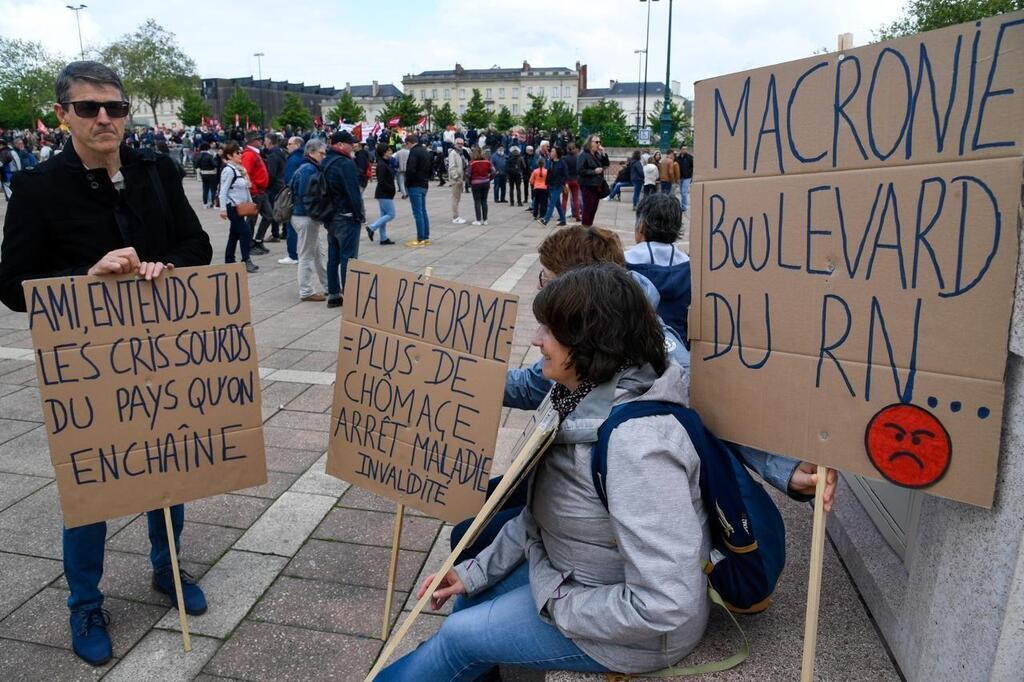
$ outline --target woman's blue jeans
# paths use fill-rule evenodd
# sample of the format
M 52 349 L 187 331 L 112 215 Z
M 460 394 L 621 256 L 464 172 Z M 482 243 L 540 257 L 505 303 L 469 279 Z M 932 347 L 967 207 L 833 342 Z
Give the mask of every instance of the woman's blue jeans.
M 559 223 L 566 223 L 565 211 L 562 206 L 562 185 L 551 185 L 548 189 L 548 203 L 544 217 L 545 222 L 550 221 L 556 208 L 559 215 Z
M 377 681 L 435 681 L 474 680 L 498 664 L 509 664 L 538 669 L 560 669 L 587 672 L 608 672 L 605 668 L 584 653 L 554 626 L 541 620 L 530 590 L 528 563 L 524 561 L 502 581 L 473 598 L 458 598 L 454 613 L 446 619 L 439 632 L 416 649 L 382 671 Z
M 395 204 L 393 199 L 379 198 L 378 202 L 381 215 L 377 220 L 368 225 L 369 229 L 380 232 L 380 240 L 383 241 L 387 239 L 387 230 L 386 226 L 388 222 L 395 218 L 396 214 Z

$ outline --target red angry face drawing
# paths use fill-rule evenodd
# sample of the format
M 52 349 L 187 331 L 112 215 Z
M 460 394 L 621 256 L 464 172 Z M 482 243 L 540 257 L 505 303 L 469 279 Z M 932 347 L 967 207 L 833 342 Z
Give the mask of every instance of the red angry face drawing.
M 931 413 L 920 407 L 909 404 L 894 404 L 881 409 L 869 422 L 865 435 L 865 444 L 868 456 L 876 468 L 887 480 L 904 487 L 917 488 L 929 486 L 940 480 L 948 468 L 952 452 L 951 440 L 945 428 Z

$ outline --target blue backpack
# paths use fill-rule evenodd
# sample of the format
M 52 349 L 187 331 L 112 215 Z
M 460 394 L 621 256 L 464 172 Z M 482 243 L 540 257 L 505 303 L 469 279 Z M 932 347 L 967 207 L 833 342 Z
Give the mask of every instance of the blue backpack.
M 743 464 L 727 445 L 706 429 L 696 412 L 677 404 L 658 401 L 635 401 L 616 406 L 598 431 L 598 439 L 592 450 L 591 469 L 594 486 L 604 506 L 608 508 L 606 489 L 608 442 L 612 433 L 621 423 L 635 418 L 658 415 L 673 415 L 686 430 L 701 460 L 700 483 L 702 497 L 708 513 L 713 549 L 724 558 L 704 567 L 710 583 L 730 611 L 741 613 L 756 613 L 767 608 L 785 562 L 785 529 L 781 515 L 769 495 L 751 476 Z

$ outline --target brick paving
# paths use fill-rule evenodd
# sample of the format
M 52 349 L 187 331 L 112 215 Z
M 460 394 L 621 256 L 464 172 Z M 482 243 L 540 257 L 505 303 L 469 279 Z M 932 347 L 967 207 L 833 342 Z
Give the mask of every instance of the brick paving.
M 340 310 L 298 301 L 294 266 L 276 263 L 286 250 L 283 243 L 270 245 L 272 254 L 254 258 L 262 270 L 248 279 L 262 381 L 268 480 L 264 485 L 188 504 L 181 548 L 183 567 L 202 582 L 211 605 L 207 614 L 190 618 L 193 651 L 182 653 L 177 613 L 149 585 L 148 539 L 141 515 L 109 521 L 103 589 L 113 620 L 114 661 L 97 669 L 80 662 L 70 650 L 61 553 L 61 519 L 40 409 L 26 316 L 0 307 L 0 678 L 33 680 L 279 680 L 362 679 L 381 650 L 380 630 L 395 504 L 324 474 L 332 379 L 338 346 Z M 491 204 L 488 226 L 453 225 L 448 218 L 449 192 L 430 188 L 431 247 L 411 250 L 400 244 L 415 235 L 408 202 L 398 202 L 398 218 L 388 228 L 396 247 L 361 241 L 360 258 L 415 272 L 432 265 L 435 276 L 516 292 L 521 297 L 511 363 L 532 363 L 530 340 L 537 326 L 529 310 L 537 279 L 536 247 L 550 229 L 530 220 L 522 208 Z M 748 621 L 755 658 L 730 679 L 749 679 L 751 675 L 792 679 L 799 667 L 800 632 L 805 566 L 798 555 L 810 536 L 807 507 L 783 502 L 796 554 L 787 573 L 786 600 L 764 617 Z M 824 633 L 818 656 L 837 679 L 847 670 L 863 670 L 873 679 L 892 679 L 896 676 L 847 575 L 829 547 L 824 608 L 842 618 L 845 641 Z M 402 537 L 393 619 L 412 608 L 414 586 L 447 556 L 449 526 L 410 510 Z M 198 183 L 186 179 L 186 191 L 212 239 L 216 263 L 222 260 L 227 224 L 200 204 Z M 602 202 L 597 223 L 617 230 L 627 246 L 632 243 L 632 215 L 628 193 L 625 202 Z M 526 414 L 503 412 L 495 471 L 501 471 Z M 444 615 L 423 615 L 398 652 L 405 653 L 440 626 Z M 729 628 L 715 620 L 702 655 L 709 655 L 729 641 Z M 466 194 L 461 214 L 471 220 L 473 200 Z M 367 200 L 368 216 L 377 216 L 376 201 Z

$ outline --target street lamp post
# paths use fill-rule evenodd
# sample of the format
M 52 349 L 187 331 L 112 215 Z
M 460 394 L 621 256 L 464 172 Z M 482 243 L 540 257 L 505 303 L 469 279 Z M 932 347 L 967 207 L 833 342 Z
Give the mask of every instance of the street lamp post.
M 258 59 L 258 70 L 259 94 L 261 113 L 260 126 L 262 130 L 265 126 L 265 115 L 264 96 L 262 84 L 262 78 L 261 59 L 266 54 L 262 52 L 258 52 L 253 55 Z
M 672 23 L 672 0 L 669 0 L 668 37 L 666 64 L 665 95 L 662 110 L 660 117 L 660 148 L 663 154 L 668 151 L 671 141 L 671 132 L 672 118 L 669 110 L 671 102 L 670 75 L 671 47 Z
M 83 4 L 79 4 L 78 6 L 66 5 L 67 8 L 75 13 L 80 47 L 80 55 L 82 60 L 85 61 L 84 53 L 84 49 L 81 32 L 79 12 L 83 9 L 87 8 L 87 6 Z
M 647 90 L 648 76 L 649 56 L 650 15 L 651 11 L 651 3 L 658 0 L 639 0 L 647 3 L 648 9 L 647 16 L 646 43 L 644 52 L 645 56 L 645 62 L 643 80 L 643 108 L 642 119 L 645 127 L 647 123 L 646 118 Z
M 641 94 L 639 86 L 637 90 L 636 125 L 636 134 L 638 138 L 641 125 Z M 638 55 L 638 83 L 641 76 L 641 73 L 644 55 L 646 55 L 646 50 L 636 49 L 633 53 Z

